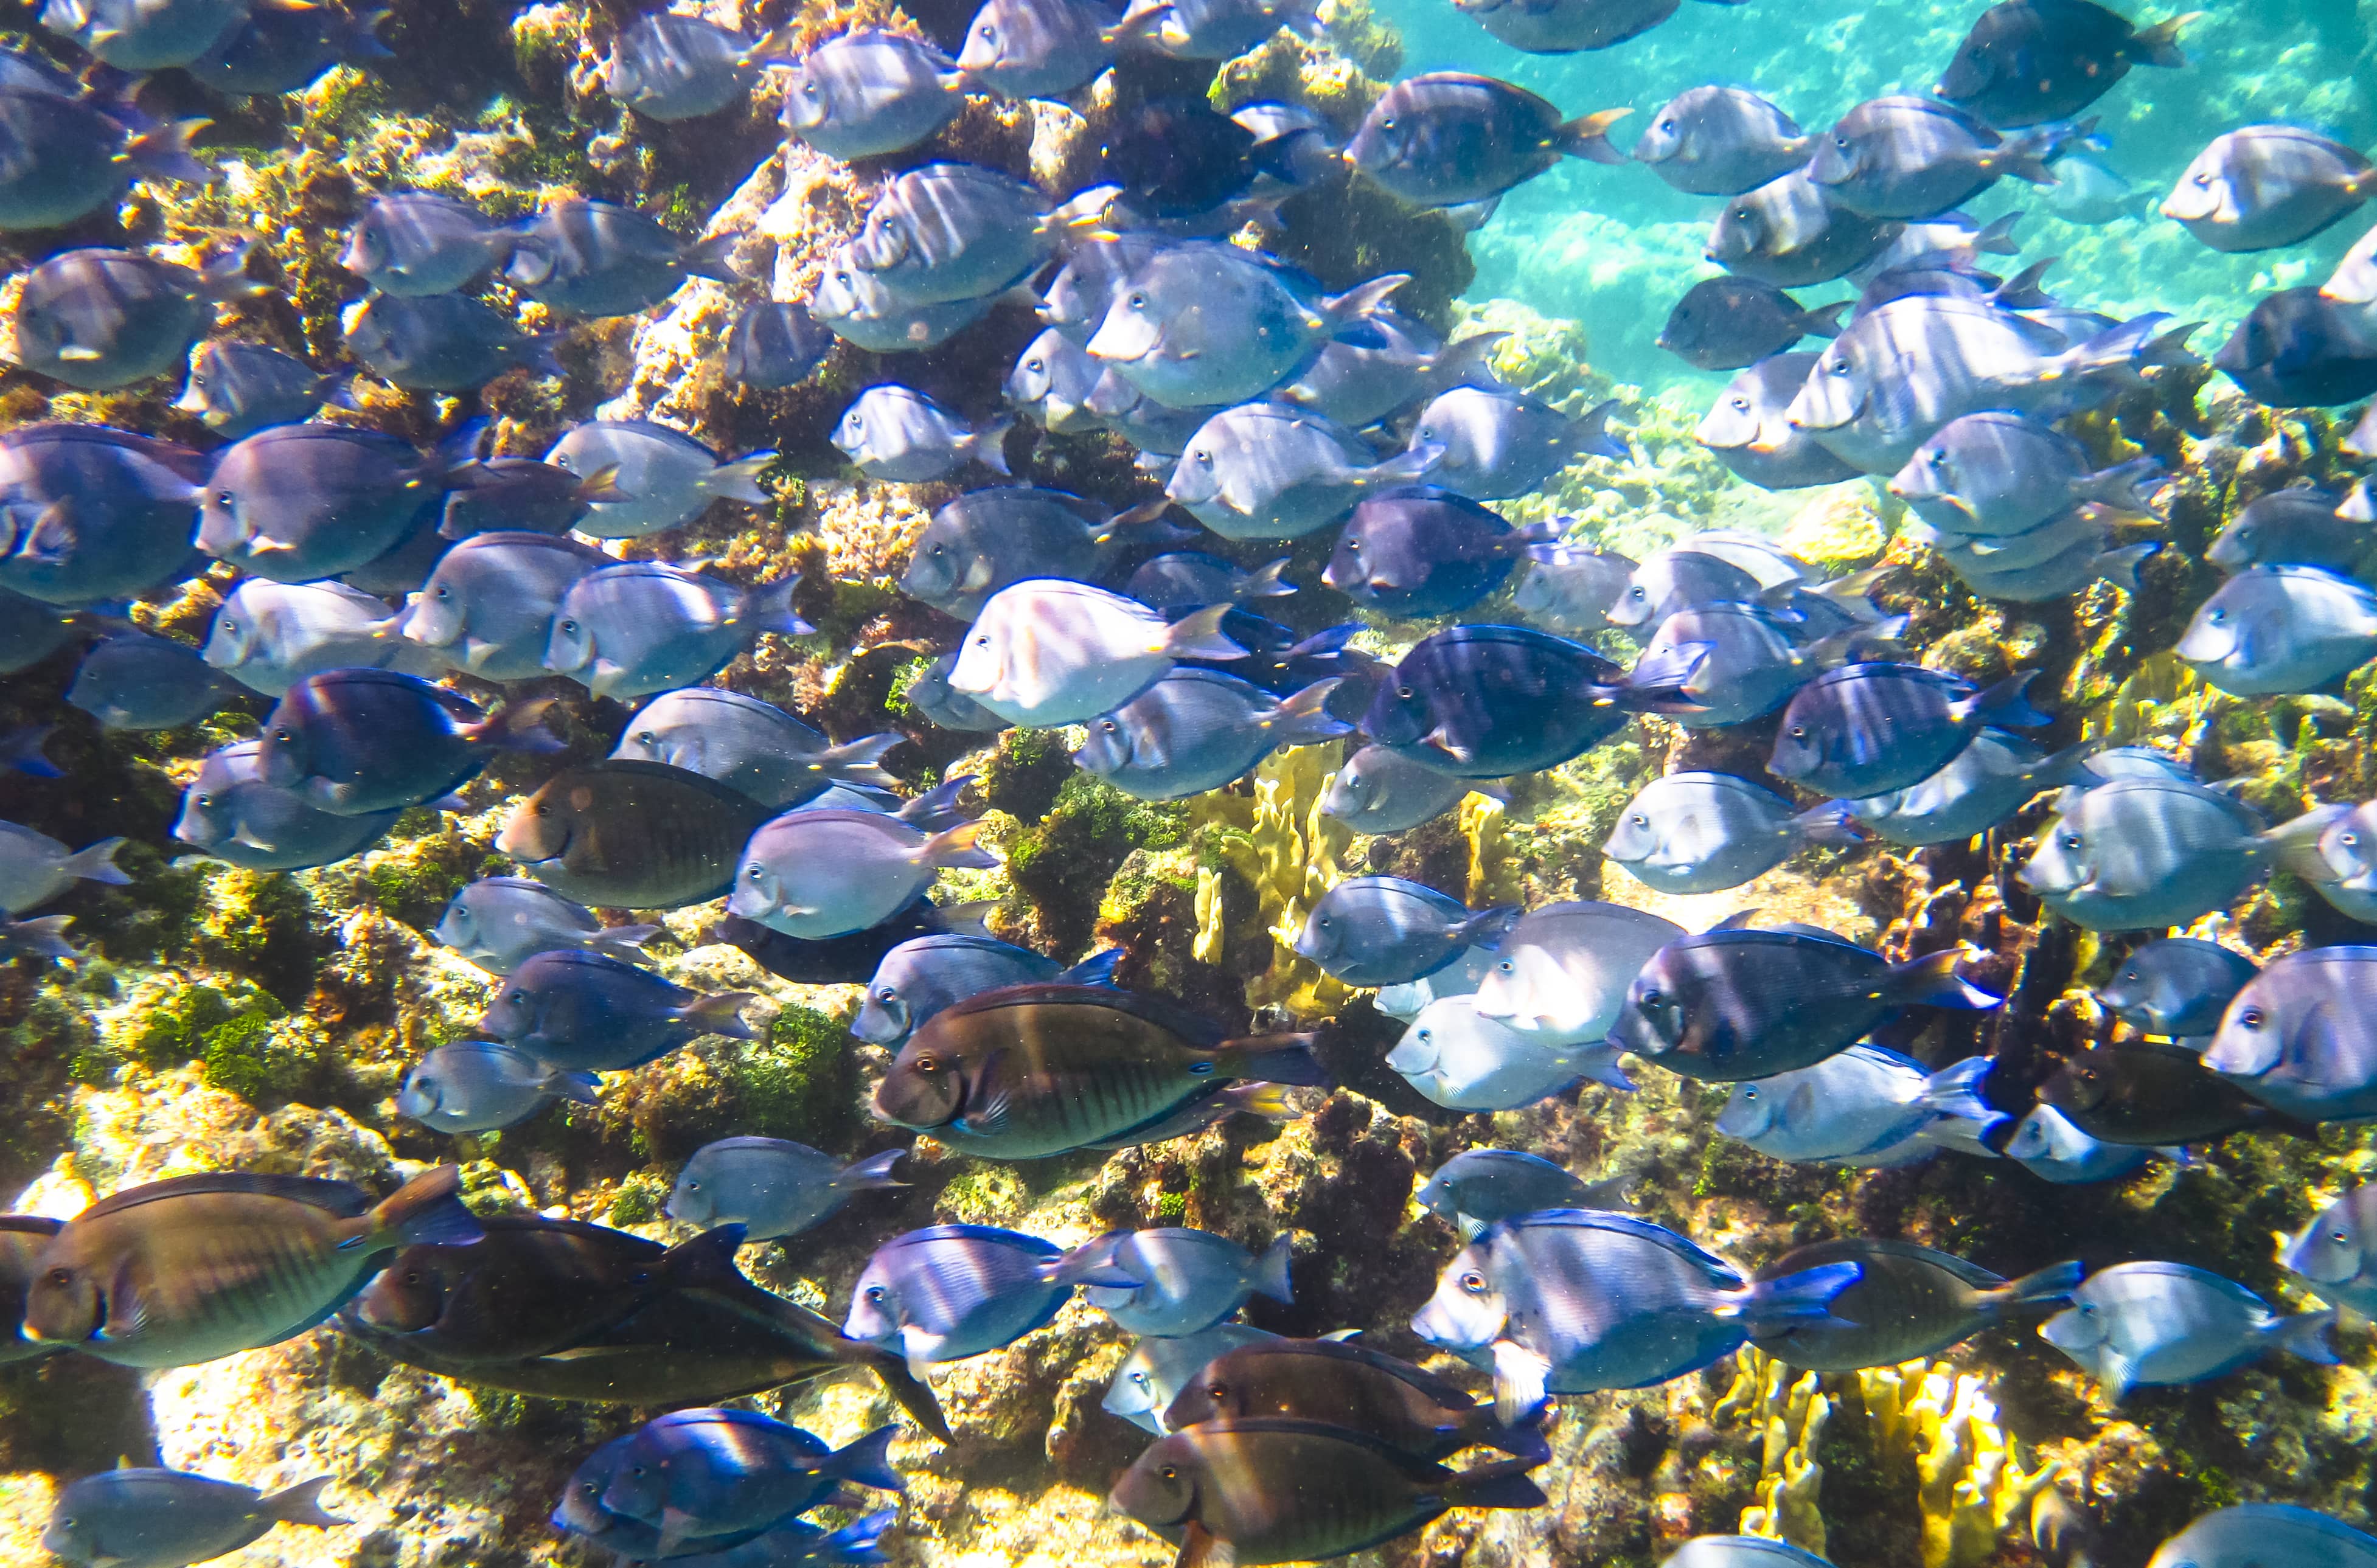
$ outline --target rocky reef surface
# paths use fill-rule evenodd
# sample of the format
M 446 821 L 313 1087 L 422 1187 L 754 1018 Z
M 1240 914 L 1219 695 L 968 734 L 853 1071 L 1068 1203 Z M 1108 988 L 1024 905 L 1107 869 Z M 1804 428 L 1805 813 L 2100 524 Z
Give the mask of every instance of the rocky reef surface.
M 950 896 L 996 901 L 993 931 L 1066 959 L 1119 945 L 1122 982 L 1178 995 L 1229 1026 L 1314 1019 L 1332 1080 L 1282 1124 L 1248 1118 L 1126 1153 L 995 1166 L 919 1140 L 902 1192 L 867 1194 L 814 1230 L 743 1253 L 760 1283 L 835 1314 L 873 1244 L 931 1222 L 997 1223 L 1070 1244 L 1110 1228 L 1183 1223 L 1294 1249 L 1294 1304 L 1254 1301 L 1248 1320 L 1284 1333 L 1359 1328 L 1396 1353 L 1457 1237 L 1408 1201 L 1415 1179 L 1463 1146 L 1495 1144 L 1628 1181 L 1636 1207 L 1750 1265 L 1836 1235 L 1900 1236 L 2013 1275 L 2060 1258 L 2180 1257 L 2294 1302 L 2269 1241 L 2376 1163 L 2365 1133 L 2240 1136 L 2115 1184 L 2069 1189 L 1962 1155 L 1881 1173 L 1781 1164 L 1714 1134 L 1718 1095 L 1656 1073 L 1631 1096 L 1592 1086 L 1518 1113 L 1465 1117 L 1425 1102 L 1380 1062 L 1401 1027 L 1289 954 L 1274 932 L 1338 876 L 1388 871 L 1476 901 L 1608 897 L 1701 928 L 1741 907 L 1820 924 L 1903 958 L 1968 942 L 2003 1012 L 1920 1020 L 1883 1039 L 1935 1064 L 1985 1049 L 1999 1059 L 1990 1093 L 2017 1108 L 2060 1059 L 2116 1028 L 2086 994 L 2115 949 L 2048 917 L 2014 878 L 2044 810 L 1965 846 L 1815 852 L 1726 895 L 1665 897 L 1605 866 L 1599 846 L 1633 790 L 1672 766 L 1761 773 L 1772 723 L 1697 736 L 1652 718 L 1580 759 L 1400 837 L 1356 837 L 1313 810 L 1336 747 L 1286 753 L 1219 797 L 1150 805 L 1074 770 L 1060 735 L 1010 732 L 985 745 L 916 722 L 901 694 L 958 627 L 892 589 L 908 541 L 953 487 L 854 481 L 824 438 L 842 404 L 893 362 L 843 346 L 803 386 L 758 393 L 720 373 L 723 333 L 736 297 L 794 297 L 856 222 L 874 173 L 780 148 L 769 89 L 743 112 L 675 126 L 637 120 L 582 85 L 617 19 L 603 6 L 399 0 L 388 36 L 436 38 L 371 77 L 344 66 L 288 99 L 206 105 L 224 174 L 209 187 L 142 187 L 87 240 L 202 249 L 242 236 L 260 294 L 226 310 L 226 331 L 337 360 L 340 308 L 358 292 L 329 258 L 366 193 L 407 184 L 516 213 L 565 190 L 635 202 L 685 230 L 731 234 L 743 289 L 696 281 L 651 315 L 567 328 L 557 377 L 516 371 L 480 394 L 500 452 L 537 455 L 567 422 L 598 414 L 663 419 L 729 452 L 774 449 L 771 506 L 722 505 L 665 544 L 746 582 L 802 571 L 797 608 L 819 631 L 738 659 L 722 683 L 807 714 L 839 742 L 892 727 L 912 738 L 887 764 L 914 787 L 969 774 L 1002 869 L 950 875 Z M 686 1157 L 726 1134 L 786 1135 L 852 1159 L 902 1141 L 866 1109 L 888 1055 L 847 1035 L 856 988 L 790 984 L 705 934 L 715 909 L 677 910 L 651 951 L 668 977 L 698 989 L 756 991 L 774 1010 L 758 1042 L 703 1041 L 496 1135 L 445 1137 L 395 1114 L 393 1091 L 423 1051 L 469 1036 L 494 982 L 423 936 L 457 886 L 493 871 L 501 802 L 551 764 L 510 758 L 464 790 L 464 811 L 408 813 L 380 849 L 325 871 L 269 875 L 173 860 L 174 799 L 206 750 L 255 731 L 255 699 L 178 731 L 102 733 L 61 703 L 71 651 L 0 683 L 0 728 L 51 723 L 68 785 L 0 775 L 0 814 L 75 844 L 122 834 L 131 885 L 69 893 L 78 956 L 0 962 L 0 1189 L 21 1212 L 64 1217 L 125 1183 L 229 1168 L 390 1183 L 433 1162 L 461 1160 L 472 1206 L 599 1220 L 668 1241 L 692 1234 L 660 1207 Z M 2364 1324 L 2340 1335 L 2341 1367 L 2275 1361 L 2196 1388 L 2138 1391 L 2118 1406 L 2025 1329 L 1989 1330 L 1933 1366 L 1798 1380 L 1749 1354 L 1658 1389 L 1561 1399 L 1547 1511 L 1456 1515 L 1361 1562 L 1644 1566 L 1690 1536 L 1755 1523 L 1857 1568 L 2025 1568 L 2033 1498 L 2051 1488 L 2087 1509 L 2121 1568 L 2204 1508 L 2275 1494 L 2366 1523 L 2377 1399 Z M 2154 658 L 2216 580 L 2201 548 L 2253 495 L 2339 470 L 2336 425 L 2228 398 L 2201 374 L 2169 374 L 2088 421 L 2101 459 L 2152 451 L 2184 476 L 2137 595 L 2104 585 L 2043 608 L 1980 602 L 1896 529 L 1897 506 L 1864 481 L 1781 499 L 1737 483 L 1690 439 L 1696 398 L 1612 384 L 1551 293 L 1481 301 L 1451 225 L 1340 187 L 1292 220 L 1286 254 L 1337 288 L 1391 268 L 1415 275 L 1398 301 L 1435 324 L 1509 330 L 1496 369 L 1572 412 L 1615 395 L 1636 455 L 1577 469 L 1511 514 L 1573 517 L 1572 538 L 1634 553 L 1705 527 L 1753 527 L 1828 569 L 1888 568 L 1876 591 L 1923 662 L 1983 680 L 2038 667 L 2059 744 L 2089 736 L 2160 742 L 2276 815 L 2377 791 L 2377 683 L 2364 670 L 2347 696 L 2239 701 Z M 278 1532 L 221 1561 L 234 1568 L 494 1568 L 598 1561 L 545 1523 L 571 1467 L 638 1413 L 465 1389 L 328 1331 L 154 1377 L 65 1356 L 0 1366 L 0 1562 L 30 1564 L 57 1487 L 125 1457 L 275 1488 L 327 1472 L 345 1532 Z M 886 1546 L 894 1562 L 945 1568 L 1164 1562 L 1172 1549 L 1105 1508 L 1103 1494 L 1142 1435 L 1099 1406 L 1129 1336 L 1081 1301 L 1007 1350 L 934 1371 L 956 1443 L 903 1435 L 893 1455 L 911 1489 Z M 1216 100 L 1295 99 L 1349 128 L 1399 58 L 1397 38 L 1346 0 L 1324 46 L 1283 36 L 1220 73 Z M 934 145 L 1066 189 L 1097 141 L 1097 100 L 1071 108 L 973 102 Z M 974 416 L 1037 323 L 1007 306 L 897 374 Z M 2283 873 L 2218 917 L 2228 938 L 2264 958 L 2359 930 Z M 200 440 L 161 389 L 70 395 L 13 373 L 0 380 L 0 422 L 97 418 Z M 1122 505 L 1153 491 L 1117 441 L 1041 437 L 1018 472 Z M 963 8 L 767 4 L 717 20 L 814 34 L 871 20 L 954 42 Z M 897 1413 L 855 1379 L 754 1401 L 839 1443 Z M 425 439 L 462 410 L 363 378 L 352 417 Z M 626 710 L 553 680 L 575 758 L 603 755 Z M 201 628 L 230 574 L 220 567 L 174 601 L 132 608 L 149 629 Z M 1427 628 L 1373 616 L 1366 645 L 1392 652 Z M 1289 571 L 1311 581 L 1326 545 L 1304 540 Z

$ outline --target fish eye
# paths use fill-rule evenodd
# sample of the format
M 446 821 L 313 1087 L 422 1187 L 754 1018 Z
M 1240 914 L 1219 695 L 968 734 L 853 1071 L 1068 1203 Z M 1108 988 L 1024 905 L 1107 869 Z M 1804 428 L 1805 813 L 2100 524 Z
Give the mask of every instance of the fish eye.
M 1677 128 L 1676 122 L 1672 119 L 1667 119 L 1660 123 L 1657 128 L 1663 133 L 1673 134 Z
M 191 375 L 191 381 L 193 386 L 203 388 L 208 385 L 209 378 L 203 374 L 193 372 Z
M 2349 1240 L 2348 1233 L 2341 1230 L 2331 1232 L 2331 1241 L 2339 1245 L 2347 1243 Z
M 73 1273 L 71 1269 L 62 1266 L 50 1269 L 46 1277 L 49 1283 L 54 1287 L 62 1288 L 71 1285 L 73 1281 Z
M 559 625 L 559 629 L 566 635 L 576 635 L 579 631 L 579 624 L 573 619 L 564 619 Z
M 1161 1468 L 1160 1473 L 1162 1479 L 1167 1481 L 1177 1481 L 1179 1472 L 1176 1467 L 1166 1466 Z
M 1392 131 L 1397 128 L 1397 119 L 1392 115 L 1381 120 L 1380 127 L 1383 130 Z
M 1633 825 L 1639 827 L 1648 827 L 1648 819 L 1646 814 L 1637 813 L 1631 815 L 1630 820 Z
M 2067 833 L 2060 836 L 2060 843 L 2065 849 L 2076 851 L 2082 848 L 2084 841 L 2081 836 L 2075 833 Z
M 279 727 L 273 731 L 274 739 L 284 743 L 291 742 L 293 738 L 293 732 L 285 727 Z
M 748 880 L 757 883 L 763 879 L 763 869 L 760 865 L 754 863 L 747 868 L 746 873 Z
M 1045 364 L 1041 359 L 1034 358 L 1026 362 L 1026 369 L 1036 374 L 1045 370 Z
M 1499 963 L 1497 967 L 1499 972 L 1509 974 L 1516 972 L 1513 961 L 1506 958 Z
M 1481 1273 L 1473 1270 L 1465 1273 L 1462 1276 L 1460 1283 L 1464 1289 L 1474 1294 L 1483 1292 L 1487 1288 L 1487 1281 Z
M 1397 688 L 1398 697 L 1404 700 L 1412 700 L 1415 695 L 1414 688 L 1408 685 L 1402 685 Z
M 435 597 L 440 600 L 447 600 L 451 598 L 450 588 L 447 586 L 441 584 L 435 588 Z
M 2223 624 L 2227 618 L 2227 612 L 2224 608 L 2215 607 L 2207 612 L 2206 618 L 2208 623 L 2215 624 Z
M 1759 1091 L 1754 1087 L 1746 1087 L 1743 1090 L 1743 1098 L 1745 1101 L 1755 1101 L 1759 1097 Z
M 926 1056 L 917 1058 L 914 1064 L 915 1072 L 927 1075 L 937 1073 L 939 1065 L 936 1058 Z
M 986 636 L 979 636 L 974 638 L 975 647 L 991 647 L 991 639 Z
M 210 807 L 215 803 L 212 796 L 201 793 L 194 797 L 194 803 L 203 808 Z
M 538 802 L 533 809 L 535 814 L 540 817 L 549 817 L 551 814 L 551 809 L 549 804 L 543 802 Z
M 805 82 L 802 87 L 802 90 L 806 96 L 812 98 L 819 96 L 818 87 L 813 82 Z
M 1662 993 L 1656 988 L 1644 992 L 1641 1004 L 1645 1007 L 1655 1007 L 1661 1004 L 1663 1001 Z
M 215 499 L 218 505 L 228 509 L 235 505 L 235 499 L 233 493 L 229 491 L 220 491 L 216 493 Z
M 1805 725 L 1794 725 L 1789 728 L 1789 736 L 1796 740 L 1804 740 L 1807 736 L 1807 731 Z
M 506 1000 L 512 1004 L 524 1004 L 527 999 L 524 992 L 516 990 L 508 993 Z
M 1417 1039 L 1423 1041 L 1432 1041 L 1433 1036 L 1432 1028 L 1423 1028 L 1417 1031 Z
M 1835 136 L 1834 138 L 1834 146 L 1845 151 L 1851 145 L 1850 138 L 1845 136 Z
M 1225 1398 L 1228 1391 L 1225 1384 L 1219 1383 L 1213 1383 L 1207 1387 L 1208 1396 L 1217 1401 Z
M 888 1293 L 881 1285 L 868 1287 L 866 1292 L 866 1299 L 871 1302 L 879 1303 L 886 1300 Z
M 1747 398 L 1738 396 L 1731 399 L 1734 408 L 1738 411 L 1748 412 L 1752 405 Z
M 2265 1020 L 2263 1011 L 2257 1007 L 2248 1007 L 2241 1012 L 2239 1017 L 2240 1026 L 2248 1029 L 2257 1029 L 2263 1027 Z
M 1835 360 L 1830 368 L 1830 374 L 1838 376 L 1845 376 L 1851 374 L 1851 367 L 1845 359 Z
M 1133 1382 L 1143 1388 L 1150 1387 L 1150 1375 L 1144 1372 L 1134 1372 L 1129 1374 Z
M 2339 836 L 2339 843 L 2346 847 L 2357 847 L 2359 841 L 2357 833 L 2347 831 Z
M 1128 303 L 1129 308 L 1136 310 L 1142 310 L 1146 308 L 1147 299 L 1143 292 L 1136 292 L 1129 296 Z
M 407 1271 L 404 1277 L 404 1283 L 408 1285 L 417 1285 L 421 1283 L 421 1276 L 418 1270 Z
M 847 422 L 850 428 L 854 431 L 863 430 L 864 424 L 863 417 L 854 412 L 847 417 Z
M 2214 176 L 2208 172 L 2202 172 L 2194 175 L 2193 182 L 2199 188 L 2208 188 L 2214 184 Z
M 1118 731 L 1119 726 L 1114 721 L 1109 719 L 1102 722 L 1102 729 L 1108 733 L 1115 733 Z

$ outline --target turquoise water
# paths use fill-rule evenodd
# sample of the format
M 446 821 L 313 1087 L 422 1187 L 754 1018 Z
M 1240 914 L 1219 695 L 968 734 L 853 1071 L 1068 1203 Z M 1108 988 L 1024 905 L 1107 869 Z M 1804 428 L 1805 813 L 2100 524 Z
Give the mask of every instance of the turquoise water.
M 2025 208 L 2022 262 L 2060 255 L 2047 286 L 2063 299 L 2123 317 L 2154 308 L 2208 324 L 2195 346 L 2208 352 L 2263 292 L 2320 280 L 2364 226 L 2348 220 L 2305 244 L 2261 256 L 2219 256 L 2151 210 L 2194 154 L 2214 137 L 2246 122 L 2278 120 L 2314 125 L 2356 147 L 2377 141 L 2377 6 L 2343 0 L 2256 6 L 2215 1 L 2183 36 L 2191 65 L 2182 70 L 2136 69 L 2089 110 L 2111 145 L 2102 160 L 2135 185 L 2141 216 L 2096 229 L 2057 220 L 2029 187 L 2009 180 L 1966 208 L 1981 220 Z M 1651 113 L 1683 88 L 1714 81 L 1755 88 L 1813 131 L 1867 98 L 1930 91 L 1977 8 L 1962 5 L 1856 5 L 1840 0 L 1753 0 L 1738 7 L 1689 0 L 1669 22 L 1608 51 L 1536 57 L 1506 46 L 1444 0 L 1385 0 L 1377 10 L 1404 34 L 1404 74 L 1457 69 L 1500 77 L 1541 93 L 1571 115 L 1624 106 L 1635 111 L 1611 136 L 1630 149 Z M 1642 168 L 1569 162 L 1511 193 L 1469 246 L 1478 270 L 1470 298 L 1511 297 L 1587 326 L 1597 370 L 1651 388 L 1674 384 L 1714 390 L 1725 378 L 1698 374 L 1652 345 L 1670 303 L 1690 281 L 1720 272 L 1702 258 L 1702 242 L 1720 203 L 1671 190 Z M 1802 291 L 1805 305 L 1854 293 L 1837 283 Z M 2164 12 L 2138 7 L 2141 23 Z

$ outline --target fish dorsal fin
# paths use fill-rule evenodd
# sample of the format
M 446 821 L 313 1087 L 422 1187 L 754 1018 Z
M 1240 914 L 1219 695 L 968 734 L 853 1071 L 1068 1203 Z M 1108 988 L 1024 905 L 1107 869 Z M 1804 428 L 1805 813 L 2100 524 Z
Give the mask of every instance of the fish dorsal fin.
M 354 1218 L 368 1211 L 376 1202 L 367 1192 L 350 1183 L 325 1179 L 236 1172 L 215 1172 L 174 1178 L 129 1189 L 100 1201 L 77 1217 L 77 1222 L 130 1210 L 158 1201 L 201 1194 L 232 1194 L 272 1197 L 321 1208 L 342 1218 Z
M 1708 928 L 1709 932 L 1738 931 L 1750 929 L 1759 910 L 1755 908 L 1738 911 L 1728 916 Z

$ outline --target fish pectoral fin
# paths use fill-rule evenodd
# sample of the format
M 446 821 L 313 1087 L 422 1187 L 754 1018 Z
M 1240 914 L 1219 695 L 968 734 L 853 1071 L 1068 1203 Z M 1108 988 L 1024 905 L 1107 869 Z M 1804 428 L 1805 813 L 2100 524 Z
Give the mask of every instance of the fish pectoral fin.
M 1506 1338 L 1498 1338 L 1492 1346 L 1497 1418 L 1505 1425 L 1514 1425 L 1546 1403 L 1550 1363 L 1547 1357 Z
M 995 1136 L 1005 1127 L 1012 1108 L 1012 1095 L 1008 1087 L 1001 1086 L 990 1089 L 978 1106 L 969 1107 L 967 1112 L 956 1119 L 955 1124 L 970 1133 L 986 1136 Z M 983 1076 L 987 1079 L 996 1067 L 997 1059 L 986 1064 Z
M 1230 1547 L 1194 1519 L 1186 1524 L 1178 1551 L 1174 1561 L 1173 1568 L 1217 1568 L 1236 1562 L 1236 1553 Z
M 657 1557 L 664 1559 L 674 1554 L 675 1550 L 688 1537 L 699 1533 L 698 1526 L 699 1522 L 696 1516 L 675 1507 L 665 1507 L 662 1513 L 655 1553 Z
M 916 1324 L 905 1324 L 899 1331 L 902 1353 L 910 1375 L 920 1383 L 924 1383 L 933 1362 L 933 1356 L 938 1346 L 938 1338 L 927 1330 Z
M 989 587 L 994 576 L 994 567 L 987 556 L 978 556 L 968 567 L 960 583 L 961 588 L 967 592 L 978 592 Z
M 2096 1373 L 2108 1404 L 2118 1404 L 2134 1384 L 2134 1367 L 2126 1354 L 2108 1347 L 2101 1349 L 2097 1357 Z
M 530 1364 L 566 1363 L 616 1356 L 645 1353 L 650 1348 L 639 1345 L 581 1345 L 553 1351 L 532 1359 Z
M 137 1286 L 132 1261 L 128 1257 L 119 1262 L 106 1294 L 106 1316 L 96 1337 L 107 1340 L 120 1341 L 135 1337 L 145 1332 L 150 1324 L 150 1315 L 147 1301 Z

